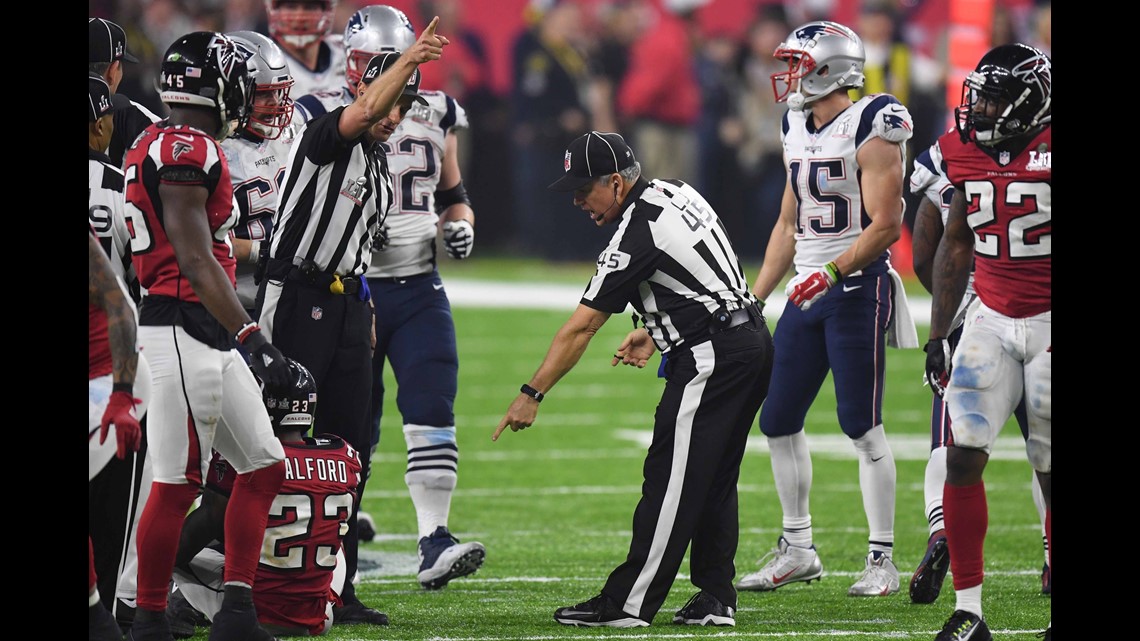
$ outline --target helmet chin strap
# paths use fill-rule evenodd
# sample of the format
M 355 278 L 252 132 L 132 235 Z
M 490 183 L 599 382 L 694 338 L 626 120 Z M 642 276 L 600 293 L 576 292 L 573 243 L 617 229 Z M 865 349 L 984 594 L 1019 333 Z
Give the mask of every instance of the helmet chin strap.
M 786 100 L 787 104 L 792 111 L 798 112 L 803 110 L 805 103 L 805 98 L 803 94 L 797 91 L 789 94 Z

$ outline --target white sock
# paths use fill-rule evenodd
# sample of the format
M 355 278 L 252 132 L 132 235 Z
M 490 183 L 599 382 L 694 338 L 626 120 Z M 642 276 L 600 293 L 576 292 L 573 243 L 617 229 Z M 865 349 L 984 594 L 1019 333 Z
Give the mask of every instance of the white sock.
M 769 437 L 768 442 L 774 479 L 779 499 L 782 507 L 784 535 L 789 544 L 804 548 L 813 546 L 809 497 L 812 481 L 812 463 L 805 434 L 802 430 L 789 436 Z
M 430 536 L 438 526 L 447 526 L 452 495 L 457 483 L 458 453 L 454 426 L 440 427 L 404 424 L 404 432 L 408 453 L 408 464 L 405 479 L 417 516 L 419 538 Z
M 929 527 L 929 533 L 932 535 L 939 530 L 944 529 L 943 516 L 943 489 L 946 477 L 946 462 L 947 448 L 943 446 L 932 450 L 925 470 L 924 495 L 926 508 L 925 512 Z
M 94 606 L 100 603 L 100 596 L 97 588 L 95 588 L 89 596 L 89 608 Z
M 956 610 L 963 610 L 984 618 L 982 611 L 982 584 L 964 589 L 956 592 Z
M 858 453 L 860 485 L 869 528 L 869 540 L 871 549 L 882 551 L 893 544 L 893 529 L 895 512 L 896 474 L 895 464 L 891 450 L 885 438 L 885 432 L 882 425 L 877 425 L 859 438 L 852 441 Z

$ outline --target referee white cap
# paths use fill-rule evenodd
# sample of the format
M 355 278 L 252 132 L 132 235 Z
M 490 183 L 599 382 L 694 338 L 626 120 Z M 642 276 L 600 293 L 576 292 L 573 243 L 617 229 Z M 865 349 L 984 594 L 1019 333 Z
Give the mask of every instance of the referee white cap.
M 636 162 L 635 156 L 620 134 L 592 131 L 581 136 L 570 143 L 564 155 L 564 175 L 547 187 L 556 191 L 574 191 L 588 184 L 591 180 L 618 172 L 631 166 Z

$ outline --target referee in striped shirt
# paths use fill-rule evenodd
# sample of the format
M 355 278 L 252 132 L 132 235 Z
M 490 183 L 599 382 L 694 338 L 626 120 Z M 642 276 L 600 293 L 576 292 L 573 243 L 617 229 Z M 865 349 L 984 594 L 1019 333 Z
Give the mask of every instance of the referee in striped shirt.
M 351 583 L 357 569 L 358 534 L 357 515 L 369 468 L 370 436 L 371 350 L 375 338 L 370 296 L 364 276 L 374 246 L 382 239 L 383 222 L 393 201 L 392 182 L 382 146 L 414 102 L 427 103 L 418 94 L 420 79 L 419 64 L 440 58 L 448 39 L 435 34 L 437 16 L 406 52 L 377 54 L 370 62 L 358 86 L 355 101 L 310 121 L 291 145 L 259 297 L 261 331 L 284 353 L 308 368 L 316 380 L 320 400 L 315 417 L 315 430 L 343 437 L 359 453 L 364 470 L 344 541 L 347 576 L 342 600 L 346 606 L 334 611 L 334 623 L 388 624 L 388 616 L 361 604 Z
M 495 441 L 507 426 L 514 432 L 533 425 L 543 396 L 578 362 L 592 337 L 611 315 L 632 304 L 643 323 L 621 343 L 611 362 L 643 367 L 656 349 L 662 350 L 665 388 L 656 412 L 652 440 L 644 465 L 643 493 L 634 515 L 632 540 L 626 560 L 612 572 L 600 594 L 582 603 L 556 610 L 554 620 L 569 626 L 647 627 L 663 604 L 691 542 L 691 581 L 699 590 L 672 619 L 678 624 L 735 625 L 736 593 L 732 583 L 738 536 L 737 480 L 749 430 L 768 389 L 772 366 L 772 338 L 722 223 L 698 191 L 678 180 L 645 179 L 631 149 L 618 134 L 591 132 L 571 142 L 564 156 L 565 174 L 549 188 L 573 193 L 574 201 L 599 226 L 615 223 L 617 231 L 597 260 L 597 270 L 574 313 L 556 335 L 542 364 L 520 391 L 492 437 Z

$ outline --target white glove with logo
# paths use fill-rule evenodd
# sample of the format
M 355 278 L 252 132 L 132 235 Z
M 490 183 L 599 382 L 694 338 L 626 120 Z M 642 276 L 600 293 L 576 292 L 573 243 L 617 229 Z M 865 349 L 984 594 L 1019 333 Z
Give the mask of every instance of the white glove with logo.
M 461 219 L 443 223 L 443 242 L 448 255 L 454 259 L 460 260 L 468 257 L 472 252 L 474 240 L 474 228 L 467 220 Z

